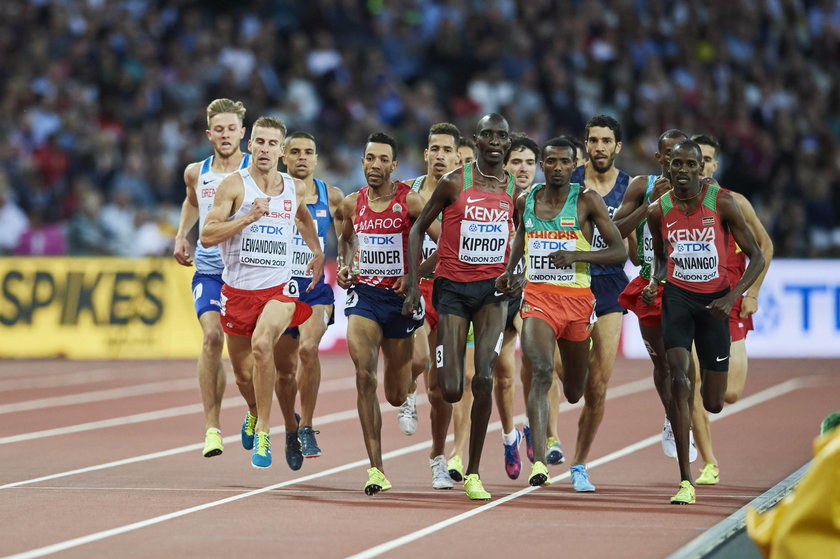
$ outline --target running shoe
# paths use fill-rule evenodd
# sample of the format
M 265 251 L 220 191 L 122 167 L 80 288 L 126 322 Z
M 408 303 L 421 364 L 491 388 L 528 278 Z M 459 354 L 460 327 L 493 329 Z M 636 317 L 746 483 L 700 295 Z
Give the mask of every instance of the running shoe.
M 254 445 L 254 440 L 255 428 L 257 420 L 257 417 L 246 411 L 246 417 L 243 423 L 241 431 L 241 439 L 243 448 L 250 451 Z
M 683 505 L 691 504 L 695 503 L 695 490 L 690 481 L 686 480 L 680 481 L 680 488 L 676 495 L 670 499 L 670 504 Z
M 370 496 L 380 492 L 387 491 L 393 487 L 378 468 L 374 467 L 367 470 L 369 478 L 364 488 L 365 493 Z
M 448 462 L 447 466 L 449 474 L 453 481 L 460 482 L 464 479 L 462 458 L 458 455 L 454 455 Z
M 699 476 L 695 480 L 695 485 L 714 485 L 719 483 L 719 469 L 715 464 L 707 463 L 702 468 Z
M 255 433 L 254 442 L 251 462 L 253 467 L 261 469 L 267 468 L 271 466 L 272 460 L 269 434 L 264 432 Z
M 466 474 L 464 485 L 467 496 L 472 500 L 490 500 L 491 494 L 484 489 L 479 477 L 478 474 Z
M 298 436 L 300 441 L 302 454 L 304 458 L 316 458 L 322 455 L 321 449 L 318 447 L 315 435 L 321 432 L 313 429 L 311 426 L 304 426 L 298 428 Z
M 398 414 L 398 418 L 400 430 L 406 435 L 413 435 L 416 431 L 418 420 L 416 405 L 416 392 L 408 394 L 405 402 L 399 407 Z
M 303 461 L 303 456 L 301 450 L 301 444 L 298 435 L 298 429 L 290 432 L 286 431 L 286 436 L 285 455 L 287 463 L 292 470 L 296 471 L 301 468 Z M 300 415 L 295 413 L 296 427 L 298 427 L 300 422 Z
M 547 449 L 546 460 L 548 464 L 553 465 L 561 464 L 565 461 L 565 457 L 563 451 L 560 441 L 556 438 L 552 436 L 547 439 Z
M 521 459 L 519 454 L 518 447 L 522 439 L 522 434 L 519 430 L 515 429 L 516 439 L 513 444 L 503 444 L 504 448 L 505 470 L 509 478 L 514 480 L 519 478 L 521 470 Z
M 662 439 L 661 441 L 663 453 L 668 457 L 673 458 L 677 458 L 677 453 L 675 439 L 673 431 L 670 422 L 666 419 L 663 425 L 662 435 Z
M 550 485 L 550 481 L 546 465 L 539 461 L 538 461 L 533 464 L 531 474 L 529 478 L 529 485 L 534 486 L 541 486 Z
M 585 464 L 575 464 L 570 469 L 570 475 L 573 489 L 578 492 L 594 492 L 596 489 L 594 485 L 590 482 L 588 473 L 587 473 Z
M 533 465 L 534 461 L 534 451 L 531 432 L 529 425 L 525 424 L 523 428 L 523 434 L 525 439 L 526 445 L 526 453 L 529 460 Z
M 439 455 L 429 461 L 429 463 L 432 473 L 432 483 L 433 489 L 445 490 L 446 489 L 452 489 L 454 485 L 447 468 L 447 461 L 443 455 Z
M 222 454 L 223 450 L 223 445 L 221 431 L 217 428 L 210 428 L 206 431 L 205 438 L 205 443 L 203 451 L 203 456 L 208 458 Z

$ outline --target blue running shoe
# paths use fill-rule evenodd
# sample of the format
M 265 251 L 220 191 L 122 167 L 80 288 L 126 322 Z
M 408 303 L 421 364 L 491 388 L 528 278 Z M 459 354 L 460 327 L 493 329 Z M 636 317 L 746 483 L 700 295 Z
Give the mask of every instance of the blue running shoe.
M 586 466 L 583 464 L 575 464 L 570 469 L 570 475 L 573 487 L 574 490 L 578 492 L 594 492 L 596 489 L 594 485 L 589 481 L 589 476 L 586 470 Z
M 253 449 L 251 462 L 253 467 L 260 469 L 271 467 L 272 460 L 269 433 L 260 432 L 255 434 L 255 443 Z
M 515 429 L 516 439 L 512 445 L 504 444 L 505 470 L 509 478 L 514 480 L 519 478 L 521 470 L 521 460 L 518 449 L 522 439 L 522 434 L 519 430 Z
M 306 458 L 316 458 L 322 455 L 321 449 L 318 447 L 315 435 L 319 433 L 319 431 L 314 429 L 310 426 L 304 426 L 298 428 L 298 435 L 301 445 L 302 455 Z
M 244 449 L 249 450 L 253 449 L 254 445 L 255 425 L 256 427 L 257 417 L 246 411 L 246 417 L 243 423 L 241 431 L 241 441 Z
M 287 463 L 292 470 L 296 471 L 300 469 L 303 462 L 303 458 L 300 441 L 298 437 L 298 429 L 294 430 L 296 431 L 286 432 L 286 438 L 285 455 Z M 299 415 L 295 414 L 296 422 L 298 426 L 301 419 Z
M 534 447 L 533 447 L 531 431 L 529 425 L 524 425 L 523 432 L 526 443 L 526 450 L 527 456 L 529 460 L 533 465 L 534 462 Z
M 555 465 L 563 463 L 565 458 L 561 444 L 558 439 L 552 436 L 553 437 L 548 437 L 547 444 L 547 450 L 546 459 L 548 464 Z

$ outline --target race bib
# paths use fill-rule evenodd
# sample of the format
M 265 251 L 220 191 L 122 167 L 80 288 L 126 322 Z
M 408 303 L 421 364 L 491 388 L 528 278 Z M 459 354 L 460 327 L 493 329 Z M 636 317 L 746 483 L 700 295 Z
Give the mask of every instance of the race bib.
M 306 271 L 307 266 L 314 255 L 298 232 L 295 226 L 294 235 L 292 239 L 292 252 L 290 265 L 292 277 L 312 277 L 312 270 L 308 274 Z M 323 238 L 318 237 L 322 253 L 325 246 Z
M 479 265 L 484 264 L 495 264 L 504 262 L 507 245 L 510 235 L 507 222 L 480 222 L 463 220 L 461 224 L 459 246 L 459 260 L 466 263 Z
M 706 282 L 719 277 L 719 258 L 716 245 L 713 240 L 692 241 L 680 240 L 672 243 L 673 248 L 670 257 L 674 264 L 673 271 L 673 278 L 687 282 Z
M 242 264 L 267 267 L 283 267 L 287 266 L 289 248 L 288 241 L 284 233 L 286 228 L 292 226 L 288 224 L 277 225 L 254 223 L 243 230 L 241 236 L 240 252 L 239 259 Z
M 402 237 L 401 233 L 387 234 L 376 234 L 358 233 L 359 247 L 358 274 L 362 276 L 375 277 L 398 277 L 403 276 L 405 272 Z
M 286 283 L 283 290 L 283 294 L 288 297 L 293 298 L 298 298 L 300 293 L 298 292 L 300 291 L 298 283 L 294 280 L 290 280 L 290 281 Z
M 528 252 L 526 278 L 529 282 L 540 283 L 573 283 L 575 279 L 575 273 L 574 264 L 558 268 L 554 266 L 550 254 L 559 250 L 572 251 L 576 250 L 576 241 L 572 239 L 550 239 L 532 238 L 527 240 L 528 244 Z

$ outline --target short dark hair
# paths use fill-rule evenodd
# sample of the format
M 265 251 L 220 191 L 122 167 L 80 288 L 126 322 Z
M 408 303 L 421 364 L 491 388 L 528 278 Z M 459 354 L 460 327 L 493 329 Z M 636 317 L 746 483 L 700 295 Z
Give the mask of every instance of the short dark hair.
M 287 136 L 284 142 L 284 146 L 288 146 L 291 140 L 303 138 L 304 139 L 308 139 L 315 143 L 317 149 L 317 142 L 314 136 L 308 132 L 302 131 L 295 131 Z
M 680 141 L 673 146 L 672 153 L 676 152 L 679 149 L 690 149 L 694 151 L 698 159 L 698 161 L 702 161 L 702 152 L 699 144 L 695 141 L 687 138 Z
M 471 138 L 464 136 L 462 136 L 458 144 L 458 147 L 468 147 L 475 152 L 476 148 L 475 142 Z
M 577 156 L 577 152 L 580 152 L 581 156 L 585 157 L 586 152 L 584 144 L 577 138 L 570 135 L 561 135 L 556 138 L 567 140 L 571 142 L 575 146 L 576 152 L 576 158 Z
M 365 145 L 365 150 L 368 143 L 380 143 L 390 145 L 392 149 L 392 160 L 395 161 L 397 160 L 397 145 L 395 139 L 387 134 L 383 132 L 374 132 L 369 135 L 366 140 Z
M 657 147 L 660 149 L 664 141 L 674 139 L 689 139 L 688 135 L 682 131 L 678 129 L 669 129 L 661 134 L 658 139 Z
M 567 136 L 559 136 L 549 139 L 544 145 L 542 151 L 541 158 L 544 159 L 546 152 L 549 147 L 567 147 L 571 149 L 576 159 L 576 155 L 577 157 L 576 147 L 573 141 Z
M 461 140 L 461 134 L 459 129 L 454 124 L 447 122 L 435 123 L 430 127 L 428 136 L 430 140 L 432 135 L 449 135 L 454 138 L 456 147 L 458 146 Z
M 592 117 L 585 126 L 585 139 L 589 138 L 589 132 L 592 127 L 605 127 L 611 129 L 614 134 L 616 143 L 622 141 L 622 129 L 620 123 L 614 118 L 608 115 L 603 114 Z
M 714 156 L 716 160 L 720 150 L 720 144 L 716 137 L 708 134 L 697 134 L 699 135 L 694 135 L 691 139 L 697 143 L 697 144 L 711 146 L 714 150 Z
M 507 164 L 510 159 L 512 152 L 521 151 L 524 149 L 530 149 L 534 154 L 535 158 L 539 158 L 540 152 L 539 147 L 535 140 L 524 133 L 520 133 L 511 133 L 510 138 L 511 143 L 510 148 L 506 154 L 504 159 L 504 163 Z

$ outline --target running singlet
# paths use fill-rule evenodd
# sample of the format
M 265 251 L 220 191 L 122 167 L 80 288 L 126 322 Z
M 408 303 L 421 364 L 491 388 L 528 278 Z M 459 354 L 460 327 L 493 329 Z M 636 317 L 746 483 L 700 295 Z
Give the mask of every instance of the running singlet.
M 688 291 L 699 293 L 715 293 L 729 289 L 729 277 L 725 266 L 730 239 L 730 233 L 724 228 L 716 206 L 721 188 L 714 184 L 709 184 L 697 209 L 690 214 L 686 214 L 673 206 L 671 191 L 659 198 L 662 215 L 661 233 L 667 245 L 668 257 L 667 281 Z
M 225 268 L 222 277 L 224 282 L 234 288 L 249 290 L 257 290 L 273 287 L 289 282 L 291 275 L 291 270 L 288 264 L 292 240 L 292 233 L 297 205 L 294 179 L 286 173 L 280 173 L 284 182 L 283 192 L 270 198 L 268 214 L 221 243 L 221 250 Z M 237 171 L 242 176 L 244 189 L 242 205 L 228 221 L 235 219 L 249 213 L 256 198 L 265 198 L 266 194 L 257 186 L 247 169 Z M 289 289 L 295 292 L 283 293 L 288 296 L 296 297 L 297 284 L 291 281 Z
M 635 231 L 637 242 L 637 255 L 640 266 L 640 270 L 639 275 L 645 279 L 650 279 L 654 257 L 652 236 L 645 217 L 638 224 Z M 654 184 L 658 177 L 653 175 L 649 175 L 644 196 L 645 200 L 650 204 L 650 195 L 653 189 Z
M 501 192 L 487 192 L 473 188 L 472 171 L 474 163 L 463 168 L 463 189 L 459 197 L 451 204 L 444 208 L 441 230 L 438 246 L 438 259 L 434 275 L 454 281 L 465 282 L 495 278 L 503 273 L 509 256 L 510 240 L 513 228 L 514 195 L 515 187 L 513 175 L 506 172 L 508 183 L 506 190 Z
M 358 277 L 360 283 L 382 288 L 391 289 L 397 280 L 406 274 L 406 257 L 409 232 L 413 223 L 409 217 L 406 198 L 411 189 L 406 184 L 398 181 L 396 185 L 396 191 L 388 206 L 383 210 L 378 212 L 371 209 L 368 202 L 369 185 L 360 189 L 356 201 L 354 230 L 358 239 L 358 250 L 354 256 L 352 270 Z
M 422 257 L 421 262 L 426 260 L 437 248 L 436 242 L 425 232 L 422 247 Z M 428 175 L 426 175 L 415 178 L 411 185 L 411 190 L 414 192 L 419 193 Z M 439 215 L 438 219 L 440 219 Z
M 626 172 L 619 170 L 619 174 L 611 191 L 602 197 L 606 205 L 610 219 L 612 219 L 616 211 L 620 206 L 630 181 L 630 177 Z M 623 273 L 624 268 L 624 264 L 614 265 L 600 265 L 592 264 L 591 269 L 591 275 L 602 275 Z M 578 166 L 573 172 L 570 180 L 573 183 L 577 183 L 586 188 L 584 166 Z M 592 250 L 601 250 L 606 248 L 606 243 L 601 236 L 596 226 L 593 232 L 592 246 Z
M 551 220 L 540 219 L 535 212 L 535 194 L 545 186 L 541 184 L 535 185 L 527 195 L 522 219 L 525 227 L 525 263 L 526 291 L 533 284 L 541 284 L 573 289 L 572 293 L 580 289 L 589 290 L 590 284 L 589 262 L 576 262 L 571 265 L 558 268 L 552 263 L 549 255 L 557 250 L 574 251 L 591 251 L 591 243 L 586 240 L 578 219 L 578 201 L 581 188 L 579 184 L 571 183 L 566 201 L 560 212 Z
M 307 204 L 307 208 L 316 224 L 318 239 L 322 251 L 324 251 L 327 233 L 334 220 L 330 212 L 327 184 L 318 179 L 314 179 L 317 195 L 317 201 L 313 204 Z M 314 255 L 301 236 L 296 226 L 293 227 L 292 254 L 290 265 L 292 276 L 296 278 L 306 278 L 312 276 L 312 272 L 306 273 L 307 266 Z M 323 274 L 316 285 L 325 282 Z
M 730 288 L 734 287 L 740 280 L 747 267 L 747 257 L 735 240 L 734 236 L 730 235 L 730 242 L 728 248 L 728 256 L 725 263 L 730 282 Z
M 198 273 L 213 275 L 221 275 L 224 266 L 218 245 L 206 249 L 200 242 L 200 235 L 206 216 L 212 207 L 217 187 L 230 173 L 217 173 L 212 171 L 213 155 L 202 161 L 199 177 L 195 189 L 198 202 L 199 218 L 199 239 L 196 244 L 195 257 L 195 266 Z M 250 160 L 250 154 L 244 154 L 239 169 L 246 169 Z

